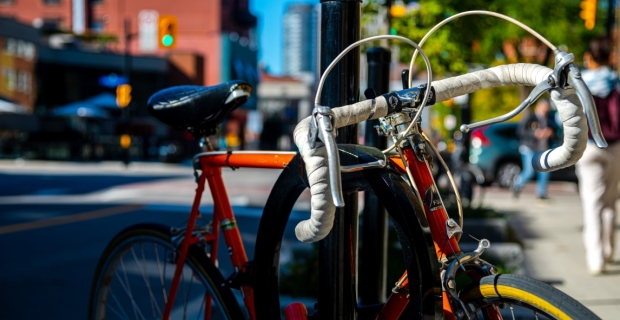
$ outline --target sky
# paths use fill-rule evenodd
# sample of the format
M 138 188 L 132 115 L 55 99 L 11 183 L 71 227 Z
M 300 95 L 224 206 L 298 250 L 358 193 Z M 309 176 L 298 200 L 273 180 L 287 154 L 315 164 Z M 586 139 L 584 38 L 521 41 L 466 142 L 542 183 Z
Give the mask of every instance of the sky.
M 305 3 L 318 4 L 320 0 L 250 0 L 250 10 L 258 19 L 258 33 L 260 41 L 259 48 L 259 62 L 268 67 L 269 72 L 275 74 L 282 74 L 283 70 L 282 55 L 283 40 L 282 19 L 287 5 L 291 3 Z

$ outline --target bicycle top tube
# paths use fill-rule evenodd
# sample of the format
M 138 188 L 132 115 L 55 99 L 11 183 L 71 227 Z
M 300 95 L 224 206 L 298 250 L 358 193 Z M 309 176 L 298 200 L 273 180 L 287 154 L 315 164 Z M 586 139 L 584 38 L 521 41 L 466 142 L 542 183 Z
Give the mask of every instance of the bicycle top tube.
M 283 169 L 290 163 L 297 153 L 296 152 L 274 151 L 259 151 L 212 151 L 200 153 L 195 155 L 192 162 L 195 166 L 198 162 L 202 166 L 211 167 L 254 168 L 277 169 Z

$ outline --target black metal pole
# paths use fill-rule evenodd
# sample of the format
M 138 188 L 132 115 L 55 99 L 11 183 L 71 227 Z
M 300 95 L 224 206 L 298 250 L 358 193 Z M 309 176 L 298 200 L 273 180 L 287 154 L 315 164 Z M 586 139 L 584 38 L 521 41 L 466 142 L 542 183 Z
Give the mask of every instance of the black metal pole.
M 364 198 L 364 207 L 362 221 L 361 244 L 359 270 L 359 277 L 365 280 L 359 283 L 359 298 L 362 305 L 378 304 L 384 302 L 386 295 L 386 283 L 388 226 L 387 213 L 375 194 L 366 191 Z M 368 71 L 368 88 L 372 88 L 377 95 L 389 93 L 389 78 L 391 54 L 389 49 L 381 47 L 373 47 L 367 51 Z M 387 148 L 387 139 L 378 135 L 373 126 L 380 124 L 378 120 L 366 120 L 365 144 L 382 149 Z
M 123 73 L 126 79 L 128 84 L 131 84 L 130 78 L 131 68 L 130 42 L 131 38 L 131 21 L 129 18 L 125 18 L 124 23 L 124 37 L 125 35 L 124 60 Z M 123 126 L 122 134 L 129 134 L 130 121 L 131 111 L 130 109 L 131 105 L 131 101 L 127 106 L 123 108 L 122 113 L 122 128 Z M 123 147 L 122 154 L 122 160 L 126 167 L 130 162 L 130 146 L 126 147 L 128 148 Z
M 612 33 L 614 22 L 615 15 L 614 0 L 608 0 L 608 7 L 606 21 L 606 37 L 611 40 L 612 40 Z
M 319 320 L 341 320 L 356 319 L 355 312 L 357 299 L 356 292 L 357 228 L 358 224 L 357 199 L 357 193 L 349 193 L 344 196 L 346 206 L 337 210 L 333 228 L 329 235 L 323 240 L 319 242 L 319 269 L 318 310 Z M 341 51 L 351 44 L 360 39 L 360 28 L 361 0 L 348 1 L 344 0 L 326 1 L 321 0 L 321 25 L 320 64 L 322 73 Z M 320 102 L 322 106 L 337 107 L 357 102 L 359 97 L 359 49 L 355 49 L 347 54 L 330 73 L 325 82 Z M 338 129 L 337 143 L 357 143 L 358 127 L 356 125 Z

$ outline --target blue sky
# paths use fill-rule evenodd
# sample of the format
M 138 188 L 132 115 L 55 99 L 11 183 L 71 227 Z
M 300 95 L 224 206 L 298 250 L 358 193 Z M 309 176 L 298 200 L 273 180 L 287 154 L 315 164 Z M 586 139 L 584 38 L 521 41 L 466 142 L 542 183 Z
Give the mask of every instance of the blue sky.
M 259 48 L 259 61 L 269 68 L 270 73 L 277 74 L 281 74 L 283 69 L 282 60 L 282 41 L 283 37 L 282 22 L 282 18 L 288 3 L 308 3 L 317 4 L 320 0 L 250 0 L 250 11 L 258 17 L 258 32 L 260 41 Z

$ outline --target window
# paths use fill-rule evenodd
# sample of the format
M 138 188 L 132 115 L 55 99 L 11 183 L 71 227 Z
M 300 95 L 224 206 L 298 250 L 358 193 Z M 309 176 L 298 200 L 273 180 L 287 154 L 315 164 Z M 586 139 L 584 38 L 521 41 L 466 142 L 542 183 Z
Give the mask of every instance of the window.
M 14 0 L 0 0 L 0 6 L 5 5 L 12 5 L 14 2 Z
M 5 54 L 12 56 L 16 54 L 17 50 L 17 41 L 13 38 L 8 38 L 6 42 Z
M 19 70 L 17 74 L 17 80 L 16 91 L 28 94 L 31 92 L 31 75 L 30 73 L 25 71 Z
M 6 87 L 7 91 L 14 91 L 15 89 L 15 70 L 11 68 L 4 68 L 3 71 L 5 79 Z
M 58 5 L 60 4 L 60 0 L 43 0 L 43 3 L 46 5 Z
M 103 33 L 103 32 L 105 29 L 105 25 L 106 23 L 104 19 L 94 19 L 91 24 L 91 28 L 94 32 L 99 33 Z
M 41 26 L 41 29 L 48 30 L 60 30 L 62 26 L 63 20 L 62 18 L 58 17 L 43 17 L 43 22 Z

